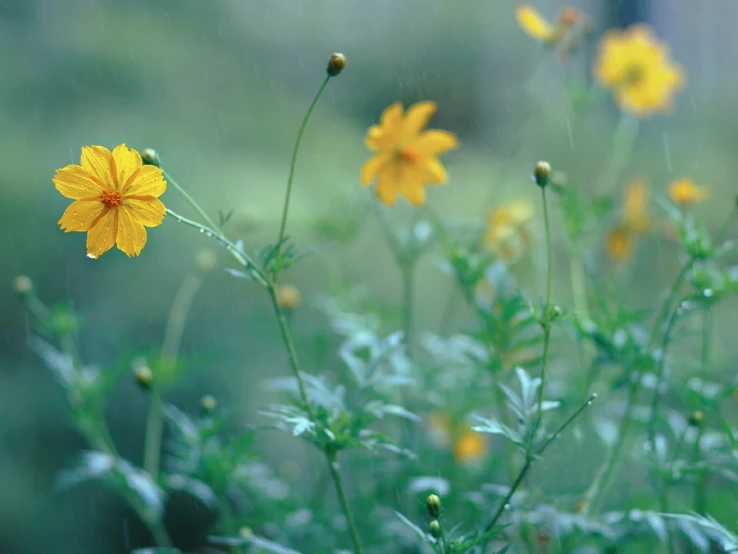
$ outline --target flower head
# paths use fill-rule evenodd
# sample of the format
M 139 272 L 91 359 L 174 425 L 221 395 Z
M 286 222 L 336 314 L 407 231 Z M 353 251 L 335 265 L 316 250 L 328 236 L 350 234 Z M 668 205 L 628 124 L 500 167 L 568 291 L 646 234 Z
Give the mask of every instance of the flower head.
M 142 159 L 138 152 L 121 144 L 112 151 L 102 146 L 82 147 L 81 165 L 71 165 L 58 169 L 53 179 L 56 188 L 62 195 L 75 201 L 69 205 L 59 221 L 60 227 L 66 232 L 87 232 L 87 256 L 96 259 L 115 245 L 129 257 L 138 255 L 146 244 L 147 236 L 145 227 L 154 227 L 160 225 L 165 215 L 165 205 L 157 198 L 165 192 L 166 185 L 161 168 L 151 165 L 142 165 Z
M 453 454 L 456 461 L 463 464 L 473 462 L 484 456 L 487 450 L 487 444 L 483 434 L 466 428 L 458 437 L 454 443 Z
M 666 111 L 672 106 L 672 95 L 683 85 L 684 77 L 681 68 L 670 60 L 667 46 L 657 40 L 648 26 L 636 24 L 623 31 L 610 29 L 603 37 L 599 49 L 599 55 L 595 67 L 595 75 L 601 83 L 612 91 L 619 106 L 639 116 L 646 116 L 656 111 Z
M 620 221 L 608 232 L 606 240 L 606 250 L 611 259 L 616 262 L 621 262 L 627 260 L 633 252 L 635 239 L 638 233 L 648 232 L 652 226 L 652 221 L 647 209 L 649 194 L 646 182 L 641 179 L 636 179 L 629 184 L 624 199 Z
M 447 179 L 446 170 L 437 158 L 441 154 L 458 146 L 456 135 L 442 130 L 424 130 L 430 118 L 437 109 L 435 102 L 424 101 L 411 106 L 405 113 L 401 104 L 397 102 L 386 109 L 381 116 L 380 123 L 369 128 L 365 141 L 366 146 L 375 153 L 361 168 L 361 181 L 364 186 L 368 186 L 372 181 L 377 180 L 376 192 L 379 199 L 387 206 L 395 203 L 398 192 L 414 205 L 419 206 L 425 202 L 424 185 L 443 184 Z
M 281 308 L 290 311 L 297 309 L 301 303 L 302 299 L 301 291 L 293 285 L 287 284 L 277 285 L 276 291 L 275 291 L 277 302 Z
M 511 263 L 519 259 L 523 252 L 531 246 L 533 238 L 530 226 L 534 213 L 531 203 L 527 200 L 516 200 L 497 207 L 490 213 L 487 229 L 484 238 L 486 244 L 491 248 L 496 251 L 500 259 L 506 262 Z
M 685 179 L 675 181 L 670 184 L 668 190 L 668 194 L 672 201 L 679 206 L 684 207 L 692 206 L 704 200 L 707 195 L 707 188 L 697 185 L 690 179 Z

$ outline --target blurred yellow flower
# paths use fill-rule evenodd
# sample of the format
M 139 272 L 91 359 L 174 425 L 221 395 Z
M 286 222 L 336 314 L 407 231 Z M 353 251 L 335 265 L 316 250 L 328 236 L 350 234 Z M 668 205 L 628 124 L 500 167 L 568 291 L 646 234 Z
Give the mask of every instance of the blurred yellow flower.
M 475 461 L 484 456 L 487 451 L 487 442 L 482 434 L 467 428 L 459 435 L 454 444 L 453 454 L 456 461 L 463 464 Z
M 707 188 L 697 185 L 690 179 L 686 178 L 672 182 L 669 186 L 668 191 L 669 196 L 673 202 L 679 206 L 684 207 L 692 206 L 704 200 L 707 196 Z
M 533 218 L 534 212 L 532 204 L 528 200 L 520 199 L 501 205 L 492 210 L 489 216 L 488 223 L 484 238 L 485 243 L 491 248 L 497 252 L 501 260 L 510 263 L 516 261 L 532 244 L 533 237 L 530 227 L 530 223 Z
M 523 31 L 533 38 L 547 44 L 555 44 L 566 35 L 570 28 L 574 26 L 580 18 L 580 13 L 577 8 L 569 6 L 563 7 L 560 12 L 556 24 L 553 24 L 548 21 L 534 8 L 528 4 L 521 4 L 516 9 L 515 13 L 518 24 Z
M 652 220 L 647 208 L 649 194 L 647 183 L 642 179 L 636 179 L 629 184 L 626 190 L 622 211 L 621 221 L 609 231 L 606 240 L 606 250 L 611 259 L 616 262 L 622 262 L 629 258 L 632 253 L 636 234 L 649 231 L 652 226 Z
M 448 415 L 442 412 L 432 412 L 427 418 L 427 426 L 430 440 L 437 448 L 452 448 L 454 459 L 459 463 L 467 463 L 479 459 L 487 453 L 487 442 L 482 434 L 471 430 L 467 426 L 455 427 Z
M 598 59 L 595 66 L 595 74 L 599 81 L 613 92 L 616 102 L 621 108 L 642 117 L 657 111 L 667 111 L 671 107 L 673 94 L 683 85 L 684 77 L 681 68 L 670 59 L 668 47 L 657 40 L 648 26 L 636 24 L 623 31 L 611 30 L 604 35 L 600 43 Z
M 111 151 L 101 146 L 82 147 L 81 165 L 71 165 L 58 169 L 53 179 L 57 189 L 62 195 L 76 201 L 69 205 L 59 221 L 60 227 L 66 232 L 87 232 L 87 256 L 96 259 L 115 245 L 129 257 L 138 255 L 146 244 L 147 238 L 145 227 L 154 227 L 160 225 L 165 215 L 165 205 L 157 198 L 165 192 L 166 184 L 161 169 L 151 165 L 144 165 L 138 152 L 121 144 Z
M 405 113 L 401 103 L 397 102 L 386 109 L 381 116 L 380 123 L 369 128 L 365 140 L 366 147 L 376 153 L 361 167 L 361 182 L 365 187 L 377 178 L 376 194 L 381 201 L 388 206 L 395 203 L 398 191 L 415 206 L 421 206 L 425 200 L 424 185 L 443 184 L 447 179 L 446 170 L 437 158 L 440 154 L 457 147 L 458 142 L 455 134 L 441 130 L 424 130 L 429 120 L 436 110 L 436 102 L 424 101 L 413 105 Z
M 277 285 L 275 292 L 277 303 L 284 309 L 290 311 L 297 309 L 300 305 L 302 300 L 302 295 L 300 290 L 293 285 L 287 284 Z

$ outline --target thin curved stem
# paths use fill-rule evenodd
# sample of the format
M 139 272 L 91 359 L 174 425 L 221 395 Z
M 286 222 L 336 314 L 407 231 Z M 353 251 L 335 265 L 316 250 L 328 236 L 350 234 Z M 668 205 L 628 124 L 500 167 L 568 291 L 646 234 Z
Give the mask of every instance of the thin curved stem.
M 325 450 L 325 453 L 330 473 L 333 480 L 342 509 L 346 518 L 349 531 L 354 548 L 355 554 L 362 554 L 362 547 L 359 535 L 354 520 L 351 508 L 348 501 L 340 474 L 340 465 L 339 467 L 337 452 Z
M 163 175 L 166 180 L 190 205 L 202 218 L 205 223 L 212 229 L 218 232 L 218 234 L 222 234 L 219 227 L 208 215 L 196 200 L 182 187 L 174 180 L 168 172 L 162 169 Z
M 304 117 L 299 130 L 297 136 L 292 155 L 287 185 L 287 189 L 284 203 L 280 227 L 277 244 L 280 245 L 284 238 L 288 213 L 297 158 L 302 138 L 309 119 L 318 101 L 331 78 L 330 75 L 325 78 L 307 111 Z
M 662 339 L 660 350 L 661 350 L 656 371 L 656 380 L 654 392 L 652 399 L 647 427 L 648 439 L 651 445 L 655 445 L 655 428 L 657 413 L 660 397 L 660 388 L 663 380 L 666 358 L 666 350 L 667 350 L 671 333 L 678 317 L 679 307 L 673 310 L 667 322 Z
M 546 295 L 544 313 L 541 321 L 544 333 L 544 338 L 541 371 L 541 382 L 538 395 L 537 422 L 534 429 L 537 430 L 542 418 L 542 410 L 547 372 L 547 364 L 553 318 L 551 302 L 552 266 L 552 258 L 551 235 L 548 210 L 548 206 L 546 194 L 546 187 L 541 187 L 546 240 L 547 264 L 546 287 Z M 530 440 L 534 441 L 535 431 Z
M 712 321 L 709 303 L 705 308 L 703 314 L 702 340 L 701 353 L 701 361 L 702 397 L 705 398 L 705 391 L 707 384 L 707 368 L 709 364 L 712 339 Z M 694 511 L 703 516 L 705 512 L 707 480 L 707 470 L 705 472 L 697 476 L 694 487 Z M 705 427 L 704 423 L 700 422 L 699 430 L 695 439 L 694 448 L 694 462 L 697 463 L 702 456 L 701 445 Z

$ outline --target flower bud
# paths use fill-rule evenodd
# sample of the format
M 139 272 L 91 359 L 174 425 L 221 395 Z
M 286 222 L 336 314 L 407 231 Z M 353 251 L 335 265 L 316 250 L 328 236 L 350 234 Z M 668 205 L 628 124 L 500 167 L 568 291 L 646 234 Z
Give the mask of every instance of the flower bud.
M 539 161 L 536 165 L 534 171 L 534 176 L 536 184 L 541 188 L 545 188 L 548 184 L 551 173 L 551 167 L 549 163 L 544 161 Z
M 334 77 L 340 74 L 345 68 L 347 64 L 347 61 L 344 55 L 340 53 L 335 53 L 331 55 L 327 68 L 327 72 L 330 77 Z
M 217 261 L 217 257 L 214 251 L 210 249 L 201 249 L 196 253 L 195 258 L 195 264 L 199 270 L 204 272 L 208 272 L 212 270 L 215 266 Z
M 440 523 L 438 520 L 434 519 L 429 524 L 429 529 L 430 533 L 434 538 L 438 538 L 442 536 L 442 531 Z
M 239 529 L 238 533 L 241 538 L 246 539 L 251 538 L 249 537 L 253 536 L 253 532 L 251 528 L 246 526 L 244 526 Z
M 141 153 L 141 157 L 144 165 L 152 165 L 160 168 L 160 158 L 158 152 L 152 148 L 145 148 Z
M 432 494 L 427 497 L 426 502 L 426 508 L 428 513 L 431 517 L 436 518 L 441 514 L 442 505 L 440 497 L 434 494 Z
M 33 288 L 33 284 L 31 280 L 28 276 L 24 275 L 19 275 L 13 280 L 12 287 L 13 291 L 19 296 L 23 297 L 31 293 Z
M 704 415 L 702 411 L 696 410 L 689 415 L 688 422 L 689 426 L 693 427 L 697 427 L 701 426 L 704 420 Z
M 558 16 L 559 22 L 563 25 L 568 27 L 572 26 L 577 23 L 580 17 L 580 13 L 577 7 L 570 6 L 566 6 L 561 9 Z
M 277 287 L 276 294 L 277 302 L 281 308 L 291 311 L 296 309 L 301 303 L 301 293 L 299 289 L 293 285 L 285 284 Z
M 136 381 L 142 389 L 147 390 L 151 387 L 153 380 L 153 372 L 149 367 L 145 365 L 141 365 L 134 370 L 134 374 Z
M 211 395 L 206 395 L 201 398 L 200 403 L 200 407 L 202 415 L 208 415 L 212 413 L 216 409 L 217 405 L 217 400 Z

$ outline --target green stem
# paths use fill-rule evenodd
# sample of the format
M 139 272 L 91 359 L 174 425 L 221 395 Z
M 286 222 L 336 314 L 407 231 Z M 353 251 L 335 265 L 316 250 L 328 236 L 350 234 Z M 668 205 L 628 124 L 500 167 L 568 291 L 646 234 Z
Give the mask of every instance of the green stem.
M 534 452 L 530 444 L 527 450 L 524 464 L 505 497 L 494 514 L 491 521 L 485 528 L 485 533 L 493 529 L 514 494 L 526 476 L 534 459 L 542 455 L 551 443 L 558 438 L 561 434 L 586 408 L 590 406 L 597 395 L 592 393 L 570 416 L 541 444 L 541 446 Z
M 288 214 L 289 205 L 291 194 L 297 158 L 302 138 L 309 119 L 319 99 L 326 87 L 331 77 L 330 75 L 325 78 L 307 111 L 300 126 L 293 151 L 287 185 L 287 189 L 284 203 L 278 239 L 277 243 L 278 247 L 282 242 L 284 238 Z
M 402 293 L 403 297 L 402 312 L 402 327 L 404 335 L 405 343 L 408 349 L 412 350 L 414 344 L 413 327 L 414 295 L 414 275 L 415 263 L 406 263 L 402 268 Z
M 247 270 L 252 278 L 264 287 L 268 286 L 266 277 L 253 260 L 220 232 L 216 230 L 184 217 L 167 207 L 166 212 L 178 221 L 194 228 L 209 237 L 213 238 L 230 253 L 237 262 Z
M 671 486 L 673 483 L 672 475 L 674 466 L 677 460 L 683 446 L 688 428 L 687 426 L 681 434 L 671 459 L 669 463 L 664 485 L 659 499 L 660 509 L 662 513 L 669 513 L 669 494 Z M 674 554 L 674 550 L 673 537 L 669 526 L 667 524 L 666 529 L 667 537 L 666 541 L 669 554 Z
M 623 170 L 637 138 L 639 127 L 639 120 L 627 112 L 622 110 L 618 125 L 613 136 L 613 140 L 611 150 L 611 154 L 602 172 L 596 181 L 597 185 L 597 190 L 604 191 L 609 191 L 619 178 Z
M 666 357 L 666 352 L 668 347 L 670 336 L 679 314 L 679 308 L 677 307 L 672 311 L 663 334 L 660 350 L 660 354 L 657 365 L 656 374 L 656 381 L 650 409 L 649 418 L 647 424 L 648 439 L 653 448 L 655 446 L 655 428 L 657 413 L 660 397 L 660 388 L 663 380 Z
M 541 322 L 543 327 L 544 337 L 541 371 L 541 382 L 538 395 L 537 421 L 534 427 L 534 431 L 530 440 L 533 441 L 535 437 L 535 433 L 540 425 L 542 417 L 542 409 L 547 372 L 547 364 L 553 318 L 551 302 L 552 266 L 552 256 L 551 235 L 548 210 L 548 206 L 546 194 L 546 187 L 541 187 L 545 229 L 547 260 L 546 293 L 544 312 Z
M 222 234 L 219 227 L 208 215 L 205 211 L 193 197 L 189 195 L 190 194 L 174 180 L 168 172 L 162 169 L 163 175 L 166 180 L 190 205 L 202 218 L 205 223 L 219 234 Z
M 337 452 L 330 450 L 326 450 L 325 453 L 330 473 L 333 480 L 342 509 L 346 518 L 349 531 L 354 548 L 355 554 L 362 554 L 362 546 L 354 520 L 351 509 L 346 496 L 340 473 L 340 469 Z
M 705 308 L 703 314 L 701 358 L 702 397 L 704 402 L 708 371 L 707 370 L 710 360 L 710 354 L 712 339 L 712 321 L 709 303 Z M 707 482 L 708 472 L 707 471 L 697 476 L 694 488 L 694 509 L 697 514 L 704 515 L 705 511 Z M 704 422 L 700 422 L 698 433 L 695 439 L 694 450 L 694 462 L 696 463 L 702 458 L 701 443 L 705 427 Z

